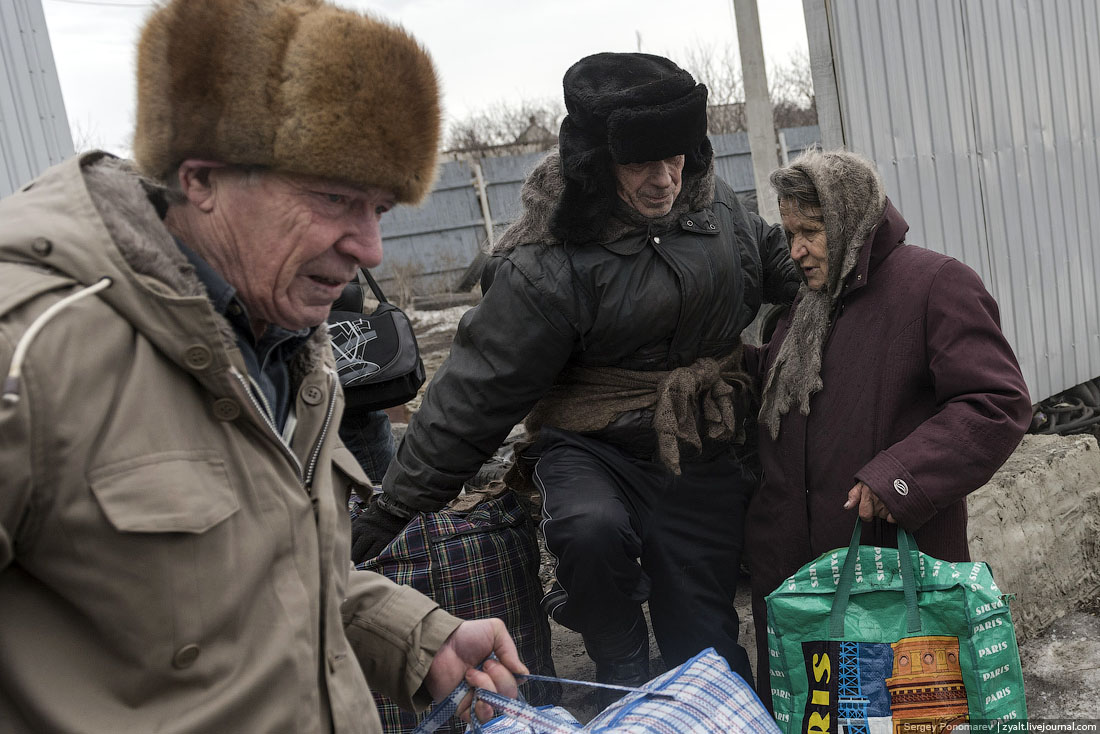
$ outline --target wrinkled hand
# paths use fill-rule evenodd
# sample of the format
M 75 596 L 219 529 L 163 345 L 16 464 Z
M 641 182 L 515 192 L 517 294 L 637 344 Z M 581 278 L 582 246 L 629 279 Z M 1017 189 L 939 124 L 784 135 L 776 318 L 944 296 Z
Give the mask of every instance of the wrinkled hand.
M 508 697 L 517 697 L 518 687 L 514 675 L 526 675 L 529 671 L 520 660 L 514 643 L 501 619 L 490 618 L 463 622 L 447 639 L 434 658 L 424 682 L 434 701 L 447 697 L 463 678 L 472 687 L 494 691 Z M 459 705 L 458 714 L 465 722 L 470 720 L 471 691 Z M 480 721 L 488 721 L 494 714 L 488 703 L 479 702 L 476 710 Z M 485 660 L 491 653 L 495 653 L 497 660 Z M 480 671 L 474 667 L 485 661 Z
M 847 500 L 843 506 L 845 510 L 858 506 L 860 519 L 864 521 L 870 521 L 875 517 L 883 518 L 890 523 L 897 523 L 887 508 L 869 486 L 862 482 L 858 482 L 848 493 Z
M 352 561 L 357 564 L 377 556 L 405 527 L 410 520 L 391 514 L 380 508 L 377 502 L 371 502 L 367 507 L 352 523 Z

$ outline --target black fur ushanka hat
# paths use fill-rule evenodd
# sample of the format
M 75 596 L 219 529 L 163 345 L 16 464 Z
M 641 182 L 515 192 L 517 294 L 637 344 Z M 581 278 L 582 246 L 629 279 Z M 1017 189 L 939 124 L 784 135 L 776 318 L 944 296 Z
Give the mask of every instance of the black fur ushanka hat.
M 685 155 L 684 177 L 705 171 L 714 155 L 707 134 L 707 88 L 667 58 L 641 53 L 601 53 L 582 58 L 565 73 L 563 83 L 567 114 L 561 125 L 559 144 L 565 188 L 551 219 L 551 232 L 561 240 L 582 243 L 595 239 L 612 210 L 617 194 L 611 163 L 625 164 L 666 159 L 681 154 Z

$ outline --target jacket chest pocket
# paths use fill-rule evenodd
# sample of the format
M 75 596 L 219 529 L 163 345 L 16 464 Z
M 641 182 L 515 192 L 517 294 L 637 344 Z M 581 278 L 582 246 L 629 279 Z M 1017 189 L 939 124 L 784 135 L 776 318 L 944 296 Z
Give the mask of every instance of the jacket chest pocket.
M 240 615 L 240 598 L 232 589 L 247 586 L 259 568 L 270 568 L 270 549 L 260 533 L 246 533 L 234 518 L 241 506 L 225 463 L 218 452 L 195 450 L 153 454 L 95 469 L 87 477 L 99 513 L 71 517 L 72 542 L 83 562 L 82 580 L 87 596 L 81 594 L 86 616 L 116 625 L 117 643 L 153 670 L 177 672 L 211 656 L 209 631 L 231 625 Z
M 101 508 L 112 526 L 121 533 L 178 533 L 201 534 L 225 520 L 239 510 L 239 503 L 230 485 L 225 465 L 216 454 L 190 453 L 185 456 L 181 453 L 148 457 L 95 471 L 90 478 L 90 486 Z

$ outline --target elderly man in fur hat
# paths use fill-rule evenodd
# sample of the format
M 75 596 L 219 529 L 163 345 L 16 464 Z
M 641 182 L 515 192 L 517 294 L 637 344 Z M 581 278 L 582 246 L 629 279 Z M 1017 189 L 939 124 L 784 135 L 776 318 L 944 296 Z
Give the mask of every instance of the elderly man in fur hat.
M 435 73 L 426 52 L 399 28 L 314 0 L 174 0 L 154 11 L 143 30 L 138 55 L 138 119 L 134 150 L 143 176 L 104 152 L 89 153 L 57 166 L 0 204 L 0 367 L 7 376 L 0 408 L 0 725 L 4 732 L 380 732 L 368 684 L 412 708 L 448 693 L 464 678 L 515 695 L 513 672 L 526 672 L 500 620 L 461 622 L 412 590 L 350 567 L 348 491 L 369 486 L 353 457 L 335 438 L 343 404 L 326 330 L 317 328 L 357 267 L 377 265 L 382 255 L 378 219 L 395 204 L 424 197 L 433 178 L 440 117 Z M 494 651 L 500 659 L 472 669 Z
M 905 242 L 908 224 L 886 196 L 875 164 L 851 152 L 812 150 L 771 175 L 793 259 L 798 263 L 804 281 L 795 304 L 762 351 L 751 350 L 746 362 L 763 385 L 759 449 L 765 477 L 750 506 L 747 529 L 761 698 L 771 704 L 765 596 L 807 562 L 850 542 L 855 522 L 863 520 L 862 543 L 896 548 L 898 524 L 913 533 L 920 550 L 944 561 L 968 561 L 966 496 L 986 483 L 1017 446 L 1031 421 L 1031 400 L 1013 351 L 1000 330 L 997 304 L 972 269 L 952 258 Z
M 799 284 L 781 232 L 746 210 L 728 185 L 715 175 L 712 148 L 707 136 L 706 88 L 670 61 L 653 55 L 605 53 L 583 58 L 563 78 L 568 114 L 561 125 L 560 146 L 531 173 L 522 191 L 523 214 L 501 239 L 483 277 L 484 298 L 461 321 L 449 359 L 439 370 L 384 479 L 384 492 L 353 528 L 355 558 L 375 555 L 416 511 L 435 509 L 448 502 L 523 417 L 534 442 L 523 450 L 512 479 L 529 476 L 542 494 L 546 545 L 557 561 L 557 582 L 543 603 L 554 620 L 581 633 L 602 682 L 637 685 L 649 677 L 648 630 L 642 606 L 646 602 L 664 662 L 672 666 L 713 645 L 746 680 L 752 677 L 746 652 L 738 643 L 738 621 L 733 602 L 740 561 L 744 510 L 756 482 L 739 461 L 746 380 L 741 364 L 740 336 L 764 301 L 790 301 Z

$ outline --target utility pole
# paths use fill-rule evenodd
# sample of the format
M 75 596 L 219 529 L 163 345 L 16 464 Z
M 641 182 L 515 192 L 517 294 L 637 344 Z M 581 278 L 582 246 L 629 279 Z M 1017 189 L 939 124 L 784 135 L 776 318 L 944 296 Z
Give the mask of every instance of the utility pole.
M 733 0 L 746 101 L 745 108 L 756 189 L 758 211 L 761 217 L 770 223 L 776 223 L 780 219 L 777 204 L 769 183 L 769 176 L 778 165 L 778 143 L 775 131 L 771 101 L 769 96 L 759 19 L 757 0 Z

